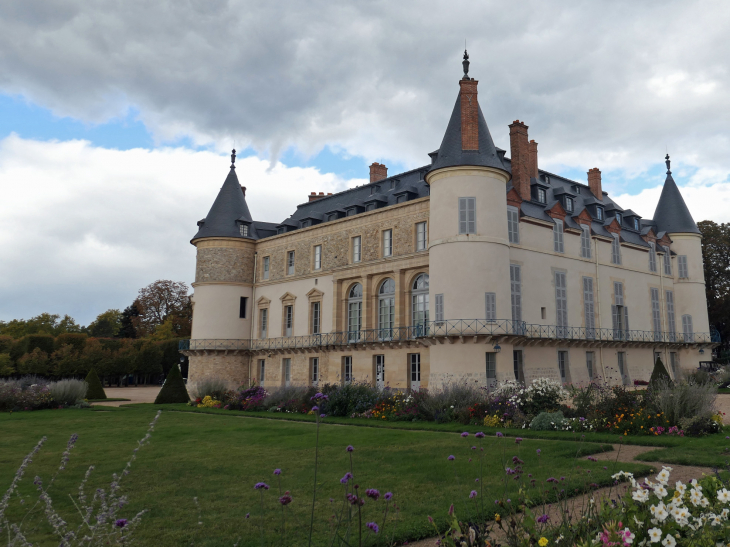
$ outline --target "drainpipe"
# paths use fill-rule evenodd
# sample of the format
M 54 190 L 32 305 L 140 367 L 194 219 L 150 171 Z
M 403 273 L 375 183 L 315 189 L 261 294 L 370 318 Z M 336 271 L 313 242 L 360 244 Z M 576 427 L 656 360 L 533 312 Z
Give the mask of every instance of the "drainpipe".
M 596 285 L 596 299 L 595 299 L 597 311 L 599 332 L 602 327 L 601 314 L 601 305 L 599 267 L 598 258 L 598 242 L 597 238 L 591 238 L 595 244 L 594 246 Z M 603 346 L 599 345 L 599 353 L 604 383 L 606 378 L 603 354 Z
M 256 318 L 255 311 L 257 309 L 255 305 L 256 278 L 257 270 L 257 251 L 254 254 L 254 271 L 253 276 L 252 299 L 251 325 L 250 329 L 249 342 L 251 342 L 253 338 L 255 322 Z M 250 350 L 249 352 L 248 372 L 249 380 L 249 388 L 251 385 L 251 369 L 253 356 Z

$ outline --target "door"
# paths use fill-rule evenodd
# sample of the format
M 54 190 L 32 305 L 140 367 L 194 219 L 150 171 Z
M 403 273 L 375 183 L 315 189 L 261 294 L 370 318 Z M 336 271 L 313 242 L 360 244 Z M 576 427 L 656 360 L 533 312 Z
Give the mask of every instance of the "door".
M 376 365 L 376 369 L 375 373 L 376 383 L 376 388 L 381 390 L 385 387 L 384 376 L 384 355 L 375 355 Z
M 410 386 L 409 386 L 412 391 L 419 391 L 420 387 L 421 373 L 420 354 L 410 354 Z

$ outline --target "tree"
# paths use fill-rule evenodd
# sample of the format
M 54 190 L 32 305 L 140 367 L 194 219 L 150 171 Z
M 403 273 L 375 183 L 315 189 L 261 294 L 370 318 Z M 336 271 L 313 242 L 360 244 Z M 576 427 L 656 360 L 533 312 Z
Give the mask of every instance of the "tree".
M 18 360 L 17 369 L 20 374 L 35 374 L 44 376 L 49 374 L 50 360 L 48 354 L 39 348 L 35 348 L 33 351 L 24 355 Z
M 145 378 L 145 384 L 149 380 L 150 376 L 161 375 L 163 371 L 161 362 L 162 358 L 162 353 L 159 347 L 152 343 L 146 342 L 140 349 L 137 355 L 135 368 L 137 373 Z
M 722 337 L 724 347 L 729 347 L 730 341 L 730 223 L 718 224 L 712 221 L 703 221 L 697 224 L 702 234 L 702 250 L 709 320 L 710 324 L 716 328 Z
M 14 338 L 20 338 L 27 335 L 36 334 L 46 334 L 54 336 L 61 334 L 72 332 L 82 332 L 83 328 L 76 323 L 70 316 L 64 315 L 62 320 L 58 314 L 43 313 L 38 316 L 32 318 L 28 320 L 17 319 L 6 322 L 0 321 L 0 334 L 8 335 Z
M 87 391 L 86 398 L 90 400 L 102 399 L 107 399 L 107 396 L 100 381 L 95 369 L 92 368 L 87 375 L 85 380 L 88 385 L 88 389 Z
M 650 385 L 652 385 L 659 381 L 664 381 L 671 382 L 671 379 L 661 359 L 662 358 L 657 358 L 654 367 L 653 371 L 650 378 Z
M 154 404 L 183 403 L 189 402 L 189 396 L 179 368 L 178 366 L 173 366 L 165 381 L 165 382 L 156 399 Z
M 185 308 L 190 305 L 190 299 L 188 295 L 188 286 L 183 282 L 176 282 L 169 280 L 159 280 L 141 289 L 134 304 L 139 311 L 138 323 L 135 327 L 138 333 L 147 336 L 153 333 L 156 326 L 161 325 L 169 316 L 185 316 Z
M 58 377 L 67 377 L 77 375 L 80 371 L 80 351 L 70 344 L 64 344 L 52 354 L 52 364 L 53 374 Z
M 88 332 L 90 336 L 100 338 L 111 338 L 117 336 L 122 326 L 122 313 L 117 309 L 110 309 L 98 315 L 96 319 L 87 327 Z
M 140 314 L 136 304 L 129 306 L 122 312 L 120 322 L 120 328 L 117 334 L 118 337 L 123 338 L 133 339 L 137 338 L 137 332 L 135 327 L 135 323 Z
M 0 353 L 0 377 L 8 376 L 12 376 L 15 372 L 9 353 Z

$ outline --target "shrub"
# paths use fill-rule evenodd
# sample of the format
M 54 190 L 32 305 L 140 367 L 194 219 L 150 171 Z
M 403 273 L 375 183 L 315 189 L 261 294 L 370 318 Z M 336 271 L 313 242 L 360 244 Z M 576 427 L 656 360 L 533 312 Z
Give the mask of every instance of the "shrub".
M 52 397 L 48 386 L 44 384 L 33 384 L 28 386 L 24 386 L 22 381 L 18 380 L 0 380 L 0 411 L 9 411 L 32 410 L 52 407 Z
M 9 353 L 0 353 L 0 377 L 13 375 L 15 373 L 15 369 L 12 364 L 12 361 L 10 357 Z
M 713 414 L 717 391 L 716 387 L 712 383 L 700 384 L 688 382 L 675 383 L 673 384 L 666 380 L 659 380 L 652 384 L 650 395 L 652 407 L 663 415 L 670 425 L 679 425 L 681 420 L 690 418 L 701 417 L 708 418 Z
M 227 392 L 233 390 L 229 380 L 221 377 L 205 377 L 197 382 L 192 391 L 195 397 L 203 399 L 207 396 L 217 400 L 222 400 Z
M 685 434 L 690 436 L 697 437 L 716 433 L 720 431 L 721 425 L 709 416 L 699 416 L 692 418 L 686 418 L 680 421 Z
M 83 401 L 86 396 L 88 385 L 85 381 L 74 379 L 67 379 L 51 383 L 49 387 L 54 403 L 70 406 L 77 404 L 79 401 Z
M 27 345 L 26 348 L 26 352 L 31 352 L 36 349 L 39 349 L 48 354 L 52 353 L 54 350 L 54 336 L 47 334 L 30 334 L 25 337 Z
M 380 396 L 379 390 L 367 383 L 352 382 L 332 391 L 328 395 L 329 399 L 324 405 L 324 412 L 329 415 L 338 416 L 350 416 L 354 413 L 362 413 L 371 408 L 375 405 Z
M 242 388 L 238 391 L 229 395 L 226 399 L 226 408 L 233 410 L 250 410 L 248 411 L 261 410 L 264 408 L 264 402 L 268 394 L 264 388 L 258 385 L 253 386 L 245 389 Z
M 155 400 L 155 404 L 182 403 L 188 403 L 190 399 L 184 382 L 180 370 L 178 366 L 173 366 Z
M 651 385 L 658 381 L 662 380 L 671 382 L 671 379 L 667 371 L 662 362 L 661 358 L 657 358 L 654 367 L 652 374 L 650 378 L 650 385 Z
M 281 386 L 271 390 L 263 403 L 269 410 L 274 411 L 294 413 L 307 413 L 312 406 L 307 397 L 308 391 L 308 387 L 304 386 Z
M 418 411 L 419 418 L 431 421 L 453 421 L 459 416 L 460 421 L 468 423 L 470 414 L 470 407 L 483 402 L 487 399 L 485 393 L 476 383 L 450 381 L 437 388 L 428 391 L 419 396 Z
M 556 412 L 541 412 L 534 418 L 530 424 L 530 429 L 538 431 L 544 431 L 558 429 L 562 424 L 565 419 L 563 414 L 560 410 Z
M 50 361 L 48 353 L 39 348 L 35 348 L 29 353 L 24 354 L 17 362 L 17 370 L 22 374 L 32 374 L 47 375 L 50 371 Z
M 95 369 L 92 368 L 87 375 L 85 380 L 88 386 L 86 394 L 86 398 L 93 400 L 101 399 L 102 400 L 107 398 L 107 397 Z

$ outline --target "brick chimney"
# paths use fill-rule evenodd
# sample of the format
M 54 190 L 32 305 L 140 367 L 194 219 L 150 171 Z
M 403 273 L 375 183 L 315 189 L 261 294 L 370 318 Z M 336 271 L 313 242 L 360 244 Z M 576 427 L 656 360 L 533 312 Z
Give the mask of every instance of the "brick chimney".
M 591 168 L 587 173 L 588 183 L 590 190 L 597 199 L 602 200 L 602 192 L 601 175 L 601 171 L 597 168 Z
M 471 79 L 467 80 L 463 79 L 459 81 L 460 87 L 461 132 L 462 146 L 462 150 L 479 150 L 479 134 L 478 130 L 479 112 L 477 96 L 477 89 L 478 81 Z
M 387 167 L 383 164 L 375 162 L 370 165 L 370 182 L 376 182 L 387 178 Z
M 530 145 L 528 141 L 528 126 L 516 119 L 512 124 L 509 125 L 510 133 L 511 162 L 512 176 L 512 184 L 522 199 L 527 200 L 531 200 L 530 173 Z M 536 144 L 535 146 L 535 164 L 536 162 Z
M 246 188 L 245 186 L 241 186 L 242 191 L 245 198 L 246 192 Z
M 535 140 L 530 140 L 528 148 L 529 166 L 529 176 L 532 178 L 538 178 L 539 173 L 538 168 L 538 152 L 537 150 L 538 144 Z

